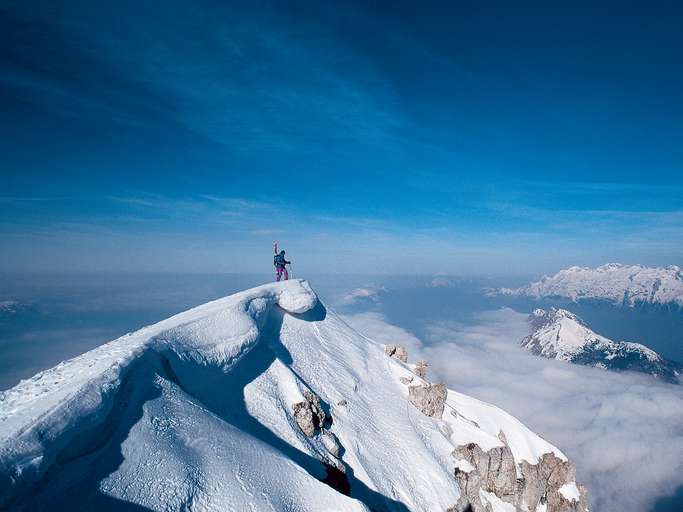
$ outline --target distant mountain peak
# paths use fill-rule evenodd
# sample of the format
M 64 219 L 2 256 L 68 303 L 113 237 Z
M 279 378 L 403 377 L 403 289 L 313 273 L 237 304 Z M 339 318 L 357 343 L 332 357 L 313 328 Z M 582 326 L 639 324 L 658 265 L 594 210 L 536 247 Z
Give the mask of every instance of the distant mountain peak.
M 619 263 L 609 263 L 595 268 L 573 266 L 563 270 L 552 276 L 545 276 L 541 280 L 519 288 L 503 288 L 491 291 L 492 294 L 497 294 L 538 298 L 564 298 L 572 301 L 597 300 L 610 302 L 628 307 L 633 307 L 639 304 L 664 305 L 676 305 L 683 308 L 683 272 L 676 264 L 663 267 L 647 267 L 640 265 L 627 265 Z
M 554 308 L 547 310 L 538 308 L 528 317 L 533 332 L 521 341 L 522 347 L 537 355 L 553 359 L 618 371 L 625 370 L 646 373 L 672 383 L 678 383 L 683 370 L 683 366 L 664 358 L 651 349 L 639 343 L 621 341 L 616 342 L 596 333 L 579 317 L 567 310 Z

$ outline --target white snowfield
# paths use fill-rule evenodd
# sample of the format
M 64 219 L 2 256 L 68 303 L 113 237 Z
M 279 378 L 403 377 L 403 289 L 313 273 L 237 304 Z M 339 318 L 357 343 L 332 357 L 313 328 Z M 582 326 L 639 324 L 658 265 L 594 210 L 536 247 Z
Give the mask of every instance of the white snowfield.
M 616 262 L 595 268 L 580 267 L 576 266 L 563 270 L 550 277 L 545 277 L 539 281 L 517 289 L 503 288 L 495 291 L 505 295 L 519 295 L 537 298 L 550 297 L 560 297 L 576 301 L 588 299 L 604 300 L 630 307 L 639 303 L 656 304 L 675 304 L 683 308 L 683 272 L 678 266 L 656 267 L 646 267 L 639 265 L 623 265 Z
M 517 464 L 524 460 L 534 465 L 546 452 L 566 461 L 565 455 L 500 409 L 450 390 L 442 420 L 427 417 L 407 402 L 408 388 L 398 379 L 412 375 L 411 366 L 385 355 L 382 346 L 359 334 L 323 306 L 305 281 L 294 280 L 257 287 L 195 308 L 122 337 L 28 379 L 0 395 L 0 509 L 39 510 L 366 511 L 444 511 L 455 504 L 461 494 L 453 472 L 467 464 L 452 457 L 454 447 L 473 442 L 484 449 L 503 445 L 499 435 L 502 430 Z M 293 415 L 293 405 L 304 401 L 308 391 L 318 396 L 328 417 L 332 418 L 325 431 L 307 438 Z M 495 512 L 515 509 L 495 495 L 481 490 L 481 499 Z M 567 499 L 579 499 L 572 480 L 565 487 Z M 343 467 L 342 484 L 330 466 Z

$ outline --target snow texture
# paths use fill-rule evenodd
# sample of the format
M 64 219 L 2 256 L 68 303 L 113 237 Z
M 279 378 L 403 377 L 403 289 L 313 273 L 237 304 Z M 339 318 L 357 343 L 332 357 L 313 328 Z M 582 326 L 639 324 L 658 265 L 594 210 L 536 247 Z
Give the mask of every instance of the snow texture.
M 516 508 L 511 504 L 503 501 L 494 494 L 483 490 L 479 491 L 482 503 L 484 503 L 489 506 L 492 512 L 516 512 Z
M 399 378 L 412 376 L 410 365 L 385 355 L 383 346 L 357 333 L 336 315 L 326 309 L 304 280 L 294 280 L 257 287 L 195 308 L 122 337 L 28 379 L 0 395 L 0 507 L 20 510 L 93 509 L 175 510 L 402 511 L 446 510 L 461 498 L 454 474 L 456 466 L 467 467 L 451 455 L 457 446 L 475 442 L 484 450 L 501 445 L 501 431 L 518 465 L 525 461 L 535 465 L 548 452 L 565 461 L 565 455 L 498 408 L 449 390 L 442 420 L 429 418 L 408 404 L 408 389 Z M 295 404 L 316 403 L 320 410 L 310 438 L 302 431 L 294 415 Z M 483 499 L 495 510 L 508 510 L 493 494 Z
M 565 298 L 574 301 L 587 300 L 603 300 L 629 307 L 633 307 L 641 303 L 661 305 L 674 304 L 683 308 L 683 273 L 679 267 L 674 265 L 665 267 L 646 267 L 639 265 L 625 265 L 617 263 L 613 263 L 594 268 L 580 267 L 576 266 L 562 270 L 553 276 L 544 278 L 539 281 L 517 289 L 503 288 L 493 292 L 505 295 L 519 295 L 537 298 Z
M 580 498 L 580 494 L 578 489 L 575 483 L 564 484 L 559 490 L 559 491 L 566 499 L 570 501 L 574 501 L 578 502 Z

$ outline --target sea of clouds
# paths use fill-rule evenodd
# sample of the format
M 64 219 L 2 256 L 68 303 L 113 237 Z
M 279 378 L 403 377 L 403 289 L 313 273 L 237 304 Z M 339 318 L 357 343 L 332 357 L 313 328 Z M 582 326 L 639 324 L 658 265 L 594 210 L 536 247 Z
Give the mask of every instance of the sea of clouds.
M 411 362 L 424 357 L 430 364 L 431 380 L 444 380 L 451 388 L 497 405 L 519 418 L 533 430 L 563 450 L 577 467 L 577 479 L 588 486 L 592 509 L 603 512 L 642 512 L 650 509 L 658 498 L 672 494 L 683 482 L 683 387 L 659 382 L 648 376 L 630 373 L 623 374 L 541 358 L 525 351 L 517 344 L 529 331 L 527 315 L 506 308 L 477 314 L 475 322 L 463 324 L 445 320 L 426 323 L 421 339 L 403 328 L 390 324 L 382 314 L 374 312 L 345 315 L 347 322 L 378 342 L 404 344 L 408 349 Z

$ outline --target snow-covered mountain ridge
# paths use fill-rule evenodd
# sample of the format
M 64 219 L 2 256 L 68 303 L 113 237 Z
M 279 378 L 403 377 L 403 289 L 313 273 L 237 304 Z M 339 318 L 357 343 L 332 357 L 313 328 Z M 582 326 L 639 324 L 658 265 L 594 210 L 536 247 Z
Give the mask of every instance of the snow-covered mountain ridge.
M 679 383 L 679 377 L 683 371 L 683 367 L 679 364 L 668 360 L 642 344 L 622 341 L 616 342 L 594 332 L 576 315 L 564 309 L 553 309 L 548 310 L 536 309 L 529 318 L 533 332 L 522 340 L 521 345 L 533 353 L 549 358 L 608 369 L 636 371 L 650 374 L 672 383 Z
M 584 489 L 576 484 L 573 467 L 561 452 L 500 409 L 438 385 L 432 385 L 414 373 L 415 366 L 386 355 L 383 346 L 365 338 L 324 307 L 305 281 L 294 280 L 251 289 L 198 307 L 108 343 L 24 381 L 0 395 L 0 509 L 25 510 L 144 510 L 436 511 L 440 510 L 577 512 L 587 510 Z
M 575 302 L 588 299 L 609 301 L 616 304 L 633 307 L 640 303 L 663 305 L 675 304 L 683 308 L 683 272 L 678 266 L 656 267 L 647 267 L 639 265 L 623 265 L 616 262 L 595 268 L 580 267 L 576 266 L 565 269 L 550 277 L 545 277 L 539 281 L 520 288 L 502 288 L 493 292 L 505 295 L 517 295 L 538 298 L 565 298 Z

